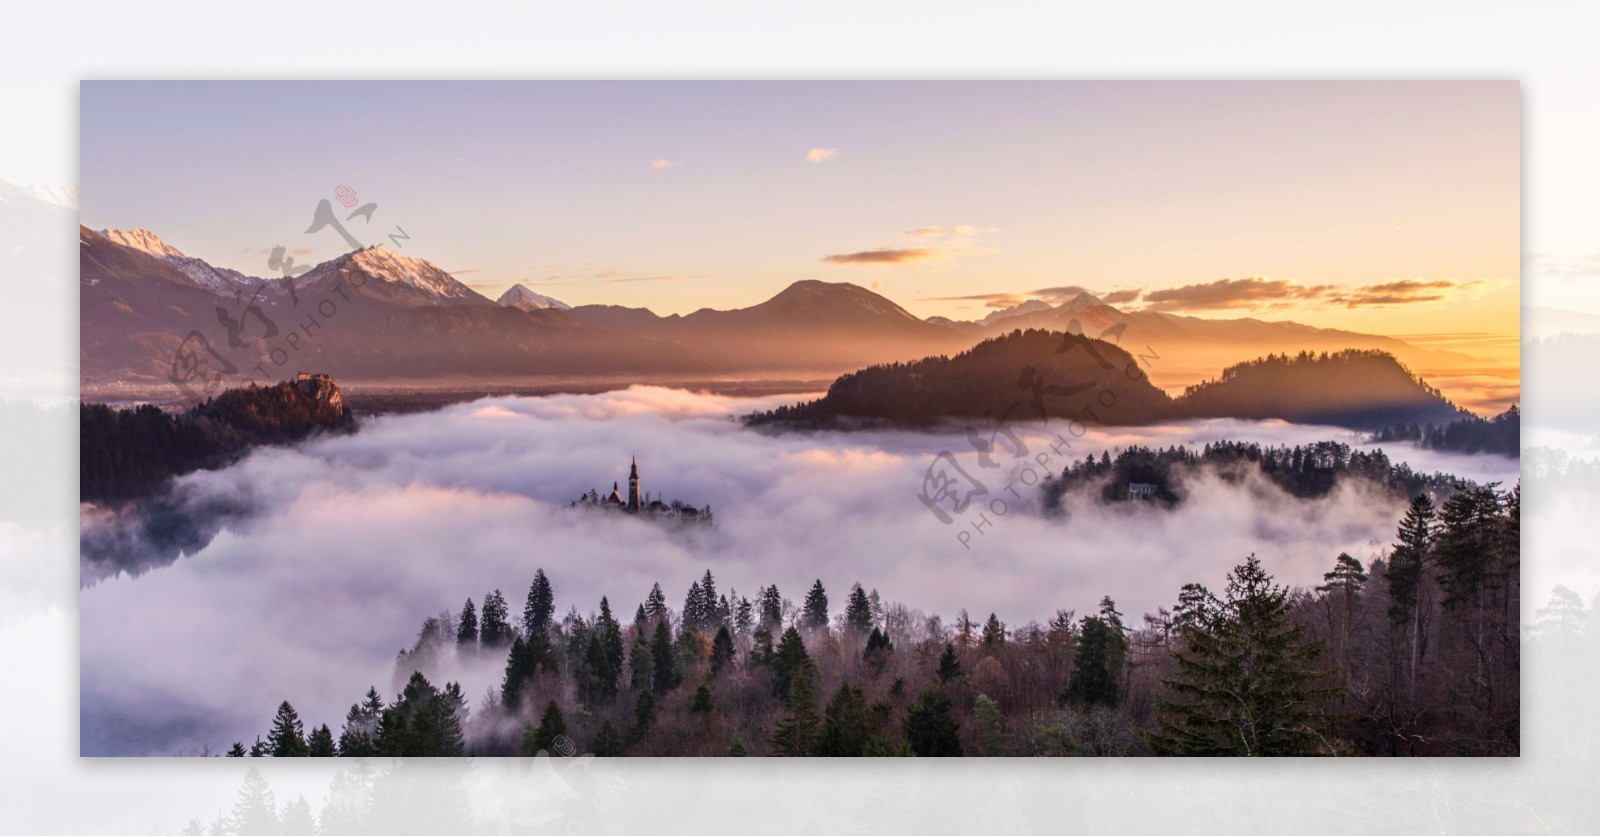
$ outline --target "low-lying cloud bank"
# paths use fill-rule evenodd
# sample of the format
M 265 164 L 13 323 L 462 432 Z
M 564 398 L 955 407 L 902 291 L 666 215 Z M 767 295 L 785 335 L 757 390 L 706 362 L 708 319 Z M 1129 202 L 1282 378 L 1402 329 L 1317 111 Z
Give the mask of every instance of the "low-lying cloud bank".
M 163 567 L 101 579 L 82 590 L 82 751 L 86 754 L 169 754 L 251 740 L 266 729 L 278 701 L 290 699 L 309 723 L 338 727 L 347 708 L 371 684 L 387 692 L 395 653 L 410 645 L 423 618 L 501 588 L 517 615 L 536 567 L 545 567 L 556 588 L 558 610 L 593 611 L 604 594 L 625 620 L 657 580 L 676 606 L 690 583 L 711 568 L 721 587 L 749 595 L 770 582 L 795 601 L 820 577 L 839 611 L 852 581 L 949 621 L 961 608 L 1013 624 L 1046 619 L 1059 607 L 1091 612 L 1101 595 L 1112 595 L 1131 618 L 1171 603 L 1185 581 L 1218 586 L 1225 572 L 1253 551 L 1286 584 L 1315 584 L 1342 550 L 1366 561 L 1387 547 L 1402 511 L 1401 502 L 1350 485 L 1318 501 L 1295 501 L 1265 483 L 1199 485 L 1186 505 L 1167 513 L 1141 506 L 1108 508 L 1071 496 L 1066 520 L 1046 519 L 1028 489 L 963 545 L 956 532 L 971 528 L 978 505 L 947 526 L 917 498 L 929 466 L 942 449 L 996 489 L 1018 473 L 1001 437 L 995 469 L 982 469 L 963 430 L 768 435 L 744 430 L 733 417 L 780 403 L 640 387 L 602 395 L 488 399 L 431 413 L 369 419 L 357 434 L 259 451 L 229 469 L 186 476 L 175 493 L 184 509 L 228 509 L 209 543 Z M 1244 439 L 1276 444 L 1351 437 L 1348 431 L 1256 422 L 1211 421 L 1153 428 L 1092 431 L 1053 454 L 1047 468 L 1116 446 Z M 636 454 L 645 491 L 713 508 L 718 525 L 710 531 L 675 531 L 643 521 L 575 512 L 566 505 L 584 491 L 626 484 L 628 460 Z M 1390 449 L 1392 458 L 1481 480 L 1516 480 L 1515 460 Z M 129 550 L 128 521 L 90 514 L 84 517 L 85 563 L 98 542 Z M 498 664 L 460 672 L 473 704 L 498 683 Z M 1064 427 L 1026 427 L 1022 435 L 1035 463 Z

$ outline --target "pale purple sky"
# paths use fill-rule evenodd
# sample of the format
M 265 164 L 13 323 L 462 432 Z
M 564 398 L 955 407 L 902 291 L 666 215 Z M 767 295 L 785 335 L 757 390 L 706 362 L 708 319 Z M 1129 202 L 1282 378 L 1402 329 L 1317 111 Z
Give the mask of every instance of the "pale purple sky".
M 1515 331 L 1519 248 L 1519 88 L 1515 82 L 84 82 L 81 89 L 82 219 L 88 227 L 149 228 L 186 253 L 254 275 L 267 275 L 266 254 L 275 244 L 300 250 L 299 262 L 324 261 L 346 248 L 335 232 L 304 234 L 315 204 L 345 184 L 379 210 L 350 229 L 365 244 L 404 228 L 398 252 L 430 260 L 492 298 L 516 281 L 567 302 L 647 306 L 662 313 L 753 305 L 800 279 L 848 281 L 874 288 L 921 316 L 982 317 L 1001 296 L 1066 285 L 1145 291 L 1254 277 L 1291 283 L 1270 317 L 1401 334 L 1436 329 Z M 1352 308 L 1294 292 L 1298 287 L 1352 287 L 1405 281 L 1454 282 L 1446 301 Z M 1236 316 L 1262 313 L 1257 302 L 1195 314 Z

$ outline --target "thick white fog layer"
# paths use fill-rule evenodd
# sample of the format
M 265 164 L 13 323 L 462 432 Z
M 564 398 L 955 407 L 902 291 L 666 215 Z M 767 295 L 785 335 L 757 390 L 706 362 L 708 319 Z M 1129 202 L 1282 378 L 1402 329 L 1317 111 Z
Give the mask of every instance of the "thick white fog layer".
M 690 583 L 710 568 L 722 589 L 751 595 L 770 582 L 795 601 L 820 577 L 837 612 L 853 582 L 950 622 L 961 608 L 1016 624 L 1048 619 L 1058 607 L 1090 612 L 1103 594 L 1113 596 L 1130 619 L 1174 602 L 1180 585 L 1195 580 L 1217 588 L 1226 572 L 1253 551 L 1285 584 L 1315 584 L 1342 550 L 1369 561 L 1391 542 L 1403 501 L 1347 486 L 1321 501 L 1295 501 L 1265 483 L 1190 482 L 1190 501 L 1169 512 L 1142 503 L 1104 506 L 1070 495 L 1065 517 L 1045 518 L 1021 462 L 1059 473 L 1062 461 L 1129 444 L 1199 443 L 1225 438 L 1274 443 L 1355 439 L 1349 431 L 1268 423 L 1218 421 L 1070 436 L 1066 426 L 1025 427 L 1026 460 L 1014 460 L 1003 436 L 997 442 L 997 469 L 982 468 L 963 430 L 772 435 L 744 430 L 733 417 L 786 399 L 737 399 L 653 388 L 597 395 L 489 399 L 429 413 L 366 419 L 358 433 L 287 448 L 260 449 L 230 469 L 186 476 L 179 487 L 187 509 L 236 508 L 204 548 L 139 574 L 103 578 L 82 590 L 82 749 L 85 754 L 177 753 L 209 745 L 217 750 L 265 732 L 278 701 L 291 700 L 308 723 L 339 727 L 346 709 L 371 685 L 389 694 L 394 653 L 412 644 L 423 618 L 500 588 L 517 616 L 536 567 L 553 579 L 559 613 L 575 604 L 587 615 L 604 594 L 625 621 L 657 580 L 677 607 Z M 584 491 L 626 484 L 629 458 L 637 455 L 644 491 L 714 509 L 713 530 L 676 530 L 618 514 L 583 513 L 566 507 Z M 992 490 L 946 525 L 917 498 L 930 465 L 943 449 Z M 1516 481 L 1515 460 L 1390 449 L 1391 458 L 1479 480 Z M 474 705 L 500 680 L 498 660 L 458 675 Z M 86 514 L 86 543 L 125 523 Z

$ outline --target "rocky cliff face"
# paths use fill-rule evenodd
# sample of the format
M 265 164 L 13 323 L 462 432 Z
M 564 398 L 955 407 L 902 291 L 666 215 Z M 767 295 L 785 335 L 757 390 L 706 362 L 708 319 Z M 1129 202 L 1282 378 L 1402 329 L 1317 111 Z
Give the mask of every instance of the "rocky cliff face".
M 302 396 L 327 413 L 331 413 L 333 418 L 342 418 L 346 412 L 339 388 L 329 375 L 318 373 L 302 373 L 291 383 Z

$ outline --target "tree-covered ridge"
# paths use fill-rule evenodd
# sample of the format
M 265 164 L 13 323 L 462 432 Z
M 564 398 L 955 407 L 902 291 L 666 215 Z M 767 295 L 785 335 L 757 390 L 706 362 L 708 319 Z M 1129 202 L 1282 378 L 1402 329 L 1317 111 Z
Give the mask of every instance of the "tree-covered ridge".
M 959 355 L 873 366 L 837 378 L 823 398 L 746 416 L 746 424 L 793 428 L 852 427 L 876 424 L 927 426 L 946 418 L 1034 419 L 1063 418 L 1101 425 L 1143 425 L 1162 421 L 1201 418 L 1279 419 L 1300 423 L 1329 424 L 1374 430 L 1397 423 L 1442 424 L 1468 415 L 1384 351 L 1352 349 L 1331 353 L 1268 356 L 1229 367 L 1218 378 L 1189 387 L 1181 398 L 1173 399 L 1149 383 L 1141 365 L 1161 361 L 1153 349 L 1134 356 L 1117 345 L 1080 335 L 1031 329 L 992 338 Z
M 1425 474 L 1412 470 L 1407 463 L 1393 463 L 1382 449 L 1362 450 L 1341 442 L 1327 441 L 1292 446 L 1266 446 L 1253 442 L 1217 441 L 1197 448 L 1183 445 L 1155 448 L 1133 445 L 1112 455 L 1110 451 L 1073 461 L 1060 472 L 1040 484 L 1048 500 L 1047 508 L 1060 510 L 1062 497 L 1068 492 L 1088 487 L 1104 502 L 1148 500 L 1167 505 L 1178 504 L 1188 497 L 1188 482 L 1205 471 L 1233 484 L 1257 474 L 1298 498 L 1314 498 L 1328 495 L 1341 480 L 1361 480 L 1374 484 L 1405 498 L 1424 492 L 1436 497 L 1446 496 L 1471 483 L 1443 473 Z M 1138 484 L 1154 487 L 1149 497 L 1135 497 L 1128 487 Z
M 945 417 L 1003 417 L 1020 420 L 1060 417 L 1080 418 L 1084 407 L 1115 398 L 1115 409 L 1102 410 L 1104 423 L 1133 425 L 1173 418 L 1172 399 L 1147 381 L 1136 359 L 1118 346 L 1079 335 L 1030 329 L 987 340 L 959 355 L 931 357 L 912 362 L 875 365 L 837 378 L 823 398 L 747 416 L 751 425 L 847 426 L 863 420 L 913 426 L 930 425 Z
M 336 384 L 324 376 L 309 376 L 268 386 L 253 385 L 225 391 L 181 413 L 168 413 L 150 404 L 120 410 L 103 404 L 80 405 L 80 500 L 87 502 L 118 502 L 151 495 L 170 478 L 201 469 L 222 467 L 253 445 L 294 443 L 319 430 L 346 430 L 355 424 Z
M 1378 431 L 1371 439 L 1376 442 L 1409 441 L 1422 448 L 1467 453 L 1494 453 L 1517 458 L 1521 453 L 1520 410 L 1514 404 L 1502 413 L 1489 419 L 1473 415 L 1467 415 L 1438 427 L 1429 421 L 1419 426 L 1416 422 L 1396 424 Z
M 1295 356 L 1273 355 L 1228 367 L 1218 378 L 1188 387 L 1179 401 L 1185 417 L 1198 418 L 1280 419 L 1297 423 L 1330 424 L 1376 430 L 1399 422 L 1444 423 L 1468 414 L 1443 397 L 1442 393 L 1412 373 L 1389 353 L 1378 350 L 1348 349 L 1333 353 L 1301 352 Z
M 554 586 L 542 570 L 535 574 L 519 621 L 498 589 L 454 614 L 427 619 L 416 644 L 396 659 L 397 696 L 388 704 L 374 688 L 352 705 L 337 736 L 327 724 L 307 728 L 285 700 L 264 740 L 235 743 L 230 755 L 641 755 L 940 756 L 973 755 L 1516 755 L 1519 751 L 1519 574 L 1520 490 L 1483 486 L 1461 490 L 1437 506 L 1422 493 L 1399 524 L 1394 547 L 1366 565 L 1341 553 L 1314 589 L 1288 589 L 1274 582 L 1264 562 L 1251 555 L 1226 576 L 1219 594 L 1196 582 L 1176 590 L 1174 603 L 1131 625 L 1108 595 L 1085 616 L 1059 609 L 1047 621 L 1008 626 L 993 615 L 979 622 L 962 611 L 952 625 L 853 584 L 841 611 L 818 579 L 797 605 L 769 584 L 752 597 L 725 591 L 709 571 L 691 585 L 681 610 L 670 608 L 658 583 L 623 621 L 605 597 L 587 617 L 573 607 L 558 621 Z M 454 683 L 437 689 L 428 676 L 448 654 L 504 665 L 503 682 L 471 708 Z

